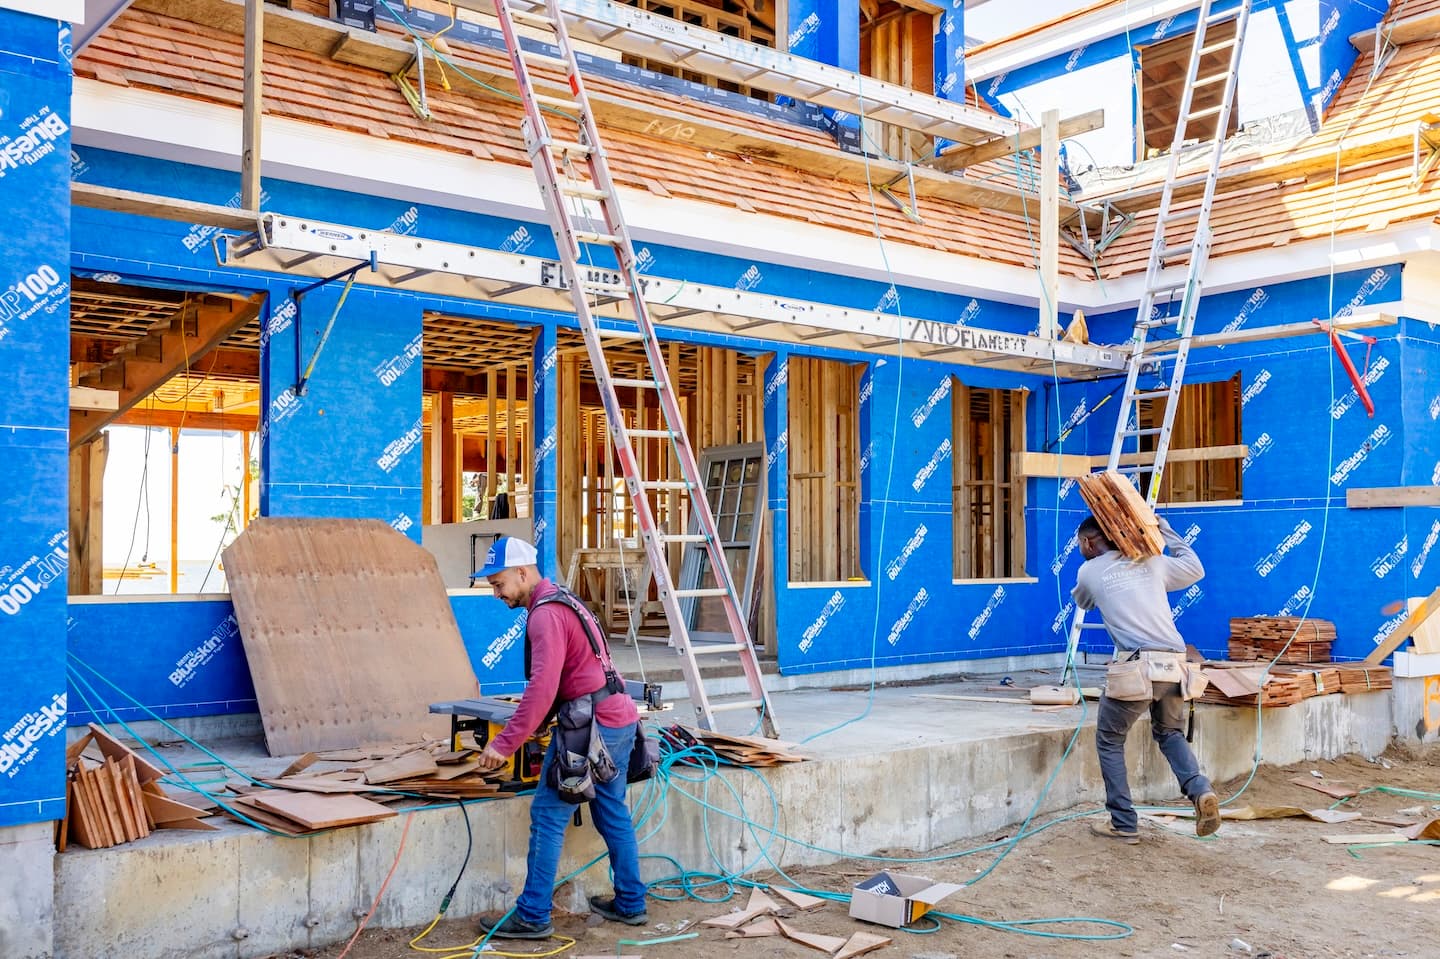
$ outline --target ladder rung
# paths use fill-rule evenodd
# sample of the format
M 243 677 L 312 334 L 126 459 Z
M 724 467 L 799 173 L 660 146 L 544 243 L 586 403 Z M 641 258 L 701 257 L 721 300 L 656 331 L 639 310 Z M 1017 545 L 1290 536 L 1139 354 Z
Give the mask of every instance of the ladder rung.
M 1198 56 L 1203 57 L 1212 53 L 1235 46 L 1237 38 L 1229 37 L 1209 45 L 1202 47 Z
M 1171 395 L 1171 391 L 1167 389 L 1165 390 L 1144 391 L 1131 394 L 1130 399 L 1134 401 L 1162 397 L 1166 397 Z
M 1122 431 L 1122 435 L 1127 436 L 1132 436 L 1136 437 L 1157 435 L 1162 432 L 1162 428 L 1141 428 L 1143 429 L 1127 430 Z
M 510 8 L 510 14 L 512 19 L 519 23 L 543 28 L 554 31 L 556 21 L 547 15 Z
M 1222 82 L 1228 79 L 1230 75 L 1228 71 L 1221 73 L 1215 74 L 1208 77 L 1197 79 L 1194 85 L 1195 88 L 1211 85 L 1218 82 Z
M 683 481 L 640 481 L 639 486 L 645 490 L 674 490 L 681 491 L 691 489 L 690 483 Z M 672 434 L 664 433 L 662 437 L 669 438 Z M 635 431 L 629 431 L 631 436 L 635 436 Z
M 551 150 L 560 153 L 575 153 L 587 156 L 594 152 L 592 147 L 573 141 L 560 140 L 552 138 L 548 144 Z
M 1163 247 L 1160 254 L 1161 259 L 1166 260 L 1177 259 L 1184 256 L 1188 256 L 1194 249 L 1194 243 L 1187 243 L 1172 247 Z
M 644 339 L 644 334 L 638 330 L 599 330 L 598 334 L 602 339 L 630 341 L 640 340 Z
M 645 388 L 658 390 L 660 386 L 656 381 L 627 378 L 612 378 L 610 382 L 613 386 L 634 388 L 641 389 Z M 630 430 L 631 435 L 635 435 L 636 431 Z M 668 430 L 666 435 L 669 435 Z
M 670 430 L 654 429 L 628 429 L 627 434 L 632 437 L 649 438 L 663 438 L 667 439 L 675 436 L 674 432 Z
M 609 194 L 604 191 L 591 186 L 581 185 L 573 185 L 562 183 L 560 187 L 561 192 L 567 195 L 584 199 L 603 200 L 609 199 Z
M 574 235 L 578 243 L 605 244 L 617 246 L 623 242 L 619 236 L 591 231 L 575 231 Z
M 1189 220 L 1198 219 L 1202 211 L 1202 206 L 1196 206 L 1177 211 L 1172 211 L 1166 214 L 1164 221 L 1167 225 L 1172 223 L 1183 222 Z
M 758 699 L 748 700 L 741 700 L 717 703 L 713 702 L 709 704 L 709 708 L 713 712 L 731 711 L 735 710 L 756 708 L 757 709 L 761 708 L 765 705 L 763 700 Z
M 1173 326 L 1178 324 L 1180 317 L 1177 315 L 1168 315 L 1153 319 L 1137 322 L 1137 326 L 1144 329 L 1153 329 Z
M 747 647 L 743 644 L 738 643 L 730 644 L 721 643 L 715 644 L 706 643 L 698 645 L 692 644 L 690 648 L 691 652 L 696 655 L 707 654 L 716 654 L 730 652 L 737 652 L 745 650 Z
M 1188 124 L 1193 121 L 1218 115 L 1225 106 L 1222 104 L 1207 108 L 1190 114 L 1186 118 L 1186 123 Z
M 706 535 L 701 534 L 662 534 L 658 534 L 658 539 L 664 543 L 678 543 L 701 544 L 708 542 Z
M 1116 472 L 1124 474 L 1134 474 L 1147 471 L 1152 472 L 1154 468 L 1152 464 L 1141 464 L 1137 465 L 1129 465 L 1117 467 Z
M 560 109 L 580 109 L 579 103 L 572 98 L 551 96 L 546 94 L 534 93 L 533 96 L 536 102 Z
M 723 588 L 674 589 L 673 595 L 678 598 L 689 598 L 722 597 L 729 595 L 729 591 Z
M 1095 623 L 1083 622 L 1079 625 L 1081 629 L 1092 630 L 1103 630 L 1107 627 L 1102 623 Z
M 565 71 L 568 76 L 571 66 L 567 59 L 536 51 L 522 48 L 520 55 L 527 63 L 534 63 L 550 67 L 557 67 Z

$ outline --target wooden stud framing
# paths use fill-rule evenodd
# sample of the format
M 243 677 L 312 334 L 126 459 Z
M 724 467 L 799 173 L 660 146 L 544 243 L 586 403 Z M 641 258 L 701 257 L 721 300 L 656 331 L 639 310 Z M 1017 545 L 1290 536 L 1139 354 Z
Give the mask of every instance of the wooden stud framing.
M 94 439 L 72 450 L 70 456 L 69 508 L 70 521 L 69 526 L 70 560 L 68 574 L 68 590 L 71 595 L 97 594 L 103 591 L 103 479 L 108 452 L 108 433 L 102 433 Z
M 1041 291 L 1039 306 L 1040 312 L 1040 337 L 1054 339 L 1057 335 L 1058 316 L 1059 222 L 1059 111 L 1051 109 L 1042 113 L 1042 142 L 1040 195 L 1041 233 L 1039 272 Z
M 795 582 L 837 582 L 860 577 L 859 547 L 858 385 L 863 366 L 851 366 L 839 362 L 792 356 L 789 360 L 789 501 L 790 579 Z
M 1018 469 L 1017 453 L 1023 452 L 1026 392 L 1022 390 L 972 388 L 956 381 L 952 395 L 952 508 L 954 516 L 954 577 L 958 579 L 1006 578 L 1022 576 L 1025 546 L 1024 521 L 1026 476 Z

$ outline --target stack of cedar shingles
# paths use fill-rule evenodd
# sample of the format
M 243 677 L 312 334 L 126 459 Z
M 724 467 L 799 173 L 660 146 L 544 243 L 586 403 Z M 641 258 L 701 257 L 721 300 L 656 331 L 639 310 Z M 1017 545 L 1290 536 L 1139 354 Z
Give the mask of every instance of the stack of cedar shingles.
M 765 767 L 804 761 L 804 757 L 795 752 L 793 744 L 757 736 L 730 735 L 696 728 L 687 727 L 687 731 L 697 740 L 714 751 L 716 755 L 735 764 L 753 767 Z
M 1337 670 L 1340 687 L 1343 693 L 1361 693 L 1392 688 L 1393 683 L 1391 667 L 1379 666 L 1369 666 L 1359 663 L 1351 664 L 1335 664 Z
M 1392 685 L 1390 668 L 1342 664 L 1276 664 L 1266 673 L 1262 664 L 1230 663 L 1206 663 L 1205 674 L 1212 682 L 1199 701 L 1213 704 L 1239 706 L 1287 706 L 1314 696 L 1388 689 Z
M 1099 524 L 1109 538 L 1124 555 L 1132 559 L 1140 559 L 1161 554 L 1164 548 L 1164 540 L 1153 511 L 1130 480 L 1118 472 L 1104 471 L 1080 477 L 1079 483 L 1082 496 Z
M 91 725 L 87 733 L 67 749 L 67 796 L 66 815 L 59 828 L 57 848 L 63 851 L 69 840 L 90 849 L 108 847 L 144 838 L 157 828 L 173 828 L 208 830 L 216 827 L 201 821 L 206 811 L 168 798 L 159 784 L 162 772 L 109 735 L 102 727 Z M 83 753 L 93 742 L 104 759 L 87 760 Z
M 1246 661 L 1275 660 L 1286 663 L 1303 663 L 1328 662 L 1331 658 L 1331 650 L 1336 634 L 1334 624 L 1326 620 L 1286 616 L 1263 616 L 1231 619 L 1229 655 L 1232 660 Z

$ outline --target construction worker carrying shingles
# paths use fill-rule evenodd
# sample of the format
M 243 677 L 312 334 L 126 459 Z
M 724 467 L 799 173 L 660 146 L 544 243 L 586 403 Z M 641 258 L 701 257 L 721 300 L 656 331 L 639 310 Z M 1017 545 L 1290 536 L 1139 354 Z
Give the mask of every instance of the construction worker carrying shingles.
M 1105 691 L 1099 702 L 1096 730 L 1097 751 L 1105 787 L 1108 821 L 1091 825 L 1095 833 L 1131 844 L 1139 843 L 1138 819 L 1130 796 L 1124 750 L 1129 729 L 1144 712 L 1150 712 L 1152 735 L 1195 810 L 1197 836 L 1212 835 L 1220 826 L 1219 803 L 1209 779 L 1202 773 L 1183 729 L 1185 702 L 1198 696 L 1206 684 L 1196 664 L 1185 663 L 1185 643 L 1176 627 L 1167 593 L 1187 588 L 1204 577 L 1204 568 L 1196 552 L 1161 518 L 1158 523 L 1168 552 L 1140 559 L 1128 559 L 1116 547 L 1092 515 L 1077 527 L 1077 545 L 1084 558 L 1072 595 L 1080 610 L 1099 609 L 1116 650 L 1107 672 Z

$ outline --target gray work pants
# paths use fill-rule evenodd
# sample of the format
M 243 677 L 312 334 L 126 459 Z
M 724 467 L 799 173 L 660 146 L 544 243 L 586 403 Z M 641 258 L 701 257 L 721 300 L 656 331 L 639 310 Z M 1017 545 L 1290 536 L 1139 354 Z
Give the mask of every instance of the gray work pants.
M 1193 800 L 1212 790 L 1211 783 L 1200 771 L 1197 759 L 1185 738 L 1184 723 L 1186 704 L 1182 697 L 1178 683 L 1154 683 L 1155 698 L 1150 701 L 1121 701 L 1102 696 L 1099 702 L 1096 736 L 1098 757 L 1106 791 L 1106 805 L 1114 829 L 1125 832 L 1138 831 L 1138 818 L 1132 803 L 1125 761 L 1125 743 L 1130 728 L 1147 709 L 1150 713 L 1152 735 L 1169 764 L 1185 796 Z

